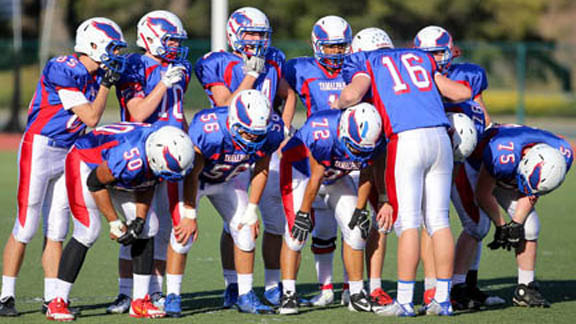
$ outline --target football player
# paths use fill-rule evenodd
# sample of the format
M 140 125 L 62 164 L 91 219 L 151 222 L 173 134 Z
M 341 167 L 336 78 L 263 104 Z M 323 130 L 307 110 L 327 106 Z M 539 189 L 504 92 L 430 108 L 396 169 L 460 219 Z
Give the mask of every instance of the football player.
M 285 56 L 280 50 L 270 46 L 272 30 L 267 16 L 261 11 L 252 7 L 243 7 L 230 14 L 226 28 L 228 43 L 232 52 L 212 52 L 199 59 L 195 66 L 195 73 L 206 92 L 213 106 L 227 106 L 236 93 L 248 89 L 255 89 L 261 91 L 273 105 L 277 97 L 285 100 L 281 118 L 286 122 L 285 133 L 288 134 L 295 109 L 296 97 L 286 84 L 281 82 Z M 277 154 L 273 154 L 270 161 L 268 182 L 259 205 L 264 224 L 263 247 L 263 257 L 265 269 L 265 302 L 275 306 L 279 306 L 281 290 L 279 286 L 280 274 L 280 251 L 285 218 L 282 217 L 281 198 L 277 190 L 279 177 L 278 172 L 279 159 Z M 234 268 L 232 238 L 225 229 L 221 237 L 221 252 L 223 272 L 226 288 L 224 296 L 224 307 L 230 307 L 236 303 L 238 291 L 236 272 Z
M 338 98 L 345 84 L 341 74 L 341 69 L 344 56 L 350 53 L 350 48 L 352 40 L 352 32 L 347 20 L 337 16 L 327 16 L 319 19 L 312 28 L 311 37 L 314 57 L 300 57 L 289 60 L 286 64 L 284 72 L 284 78 L 290 89 L 296 92 L 307 111 L 307 117 L 316 112 L 330 109 L 330 103 Z M 314 201 L 315 218 L 317 223 L 326 222 L 327 224 L 316 228 L 323 228 L 323 232 L 313 231 L 311 248 L 314 254 L 318 281 L 321 291 L 318 295 L 314 296 L 309 302 L 312 306 L 325 306 L 332 303 L 334 299 L 332 276 L 334 250 L 336 249 L 337 225 L 333 212 L 322 200 L 318 199 Z M 343 302 L 347 304 L 348 288 L 346 274 L 344 269 L 344 283 Z
M 347 57 L 343 69 L 344 80 L 349 83 L 342 91 L 340 98 L 333 104 L 333 108 L 345 108 L 360 102 L 371 88 L 374 103 L 383 119 L 383 128 L 388 140 L 385 173 L 386 192 L 393 208 L 395 231 L 399 237 L 398 250 L 398 281 L 397 298 L 393 304 L 379 308 L 377 314 L 389 316 L 414 316 L 413 299 L 414 282 L 419 256 L 418 230 L 423 220 L 433 240 L 437 274 L 437 287 L 434 299 L 427 310 L 429 314 L 452 315 L 449 297 L 453 265 L 453 240 L 449 225 L 449 196 L 453 161 L 451 144 L 447 132 L 449 124 L 443 109 L 442 96 L 454 101 L 464 101 L 472 96 L 469 88 L 440 74 L 433 58 L 422 51 L 409 49 L 390 49 L 377 51 L 355 53 Z M 378 171 L 377 176 L 385 176 Z
M 283 287 L 282 304 L 279 310 L 280 314 L 298 314 L 298 302 L 295 283 L 301 256 L 301 251 L 313 229 L 317 234 L 332 233 L 331 222 L 316 222 L 317 216 L 313 203 L 316 199 L 323 200 L 331 213 L 322 217 L 334 217 L 342 233 L 343 241 L 343 258 L 349 278 L 350 296 L 348 307 L 351 311 L 372 311 L 372 304 L 363 289 L 363 252 L 370 228 L 369 213 L 366 209 L 368 197 L 371 190 L 371 169 L 367 166 L 384 149 L 385 143 L 381 140 L 382 128 L 381 119 L 376 109 L 368 103 L 363 103 L 343 111 L 337 110 L 324 110 L 311 115 L 303 127 L 299 129 L 283 150 L 281 162 L 281 188 L 284 209 L 287 216 L 287 222 L 282 250 L 282 279 Z M 352 170 L 362 170 L 358 186 L 349 175 Z
M 129 316 L 139 318 L 162 318 L 166 313 L 153 305 L 148 294 L 148 290 L 153 266 L 154 246 L 154 237 L 158 230 L 158 220 L 154 213 L 149 212 L 155 184 L 160 180 L 180 181 L 191 167 L 194 159 L 194 152 L 192 142 L 185 132 L 175 127 L 167 126 L 160 128 L 149 124 L 133 123 L 117 123 L 100 127 L 78 139 L 66 157 L 66 184 L 74 225 L 73 235 L 63 251 L 58 272 L 58 281 L 54 299 L 49 303 L 46 315 L 49 320 L 64 321 L 74 320 L 75 316 L 68 309 L 69 293 L 80 271 L 89 248 L 94 244 L 99 235 L 101 224 L 99 210 L 110 225 L 110 237 L 125 245 L 130 245 L 134 268 L 134 289 Z M 118 217 L 117 209 L 123 209 L 127 225 Z
M 206 109 L 196 114 L 191 124 L 189 134 L 196 148 L 195 166 L 185 181 L 184 204 L 195 211 L 189 218 L 195 219 L 199 200 L 206 195 L 224 221 L 224 229 L 233 239 L 233 253 L 237 279 L 238 296 L 236 306 L 240 312 L 256 314 L 272 314 L 274 309 L 261 303 L 253 290 L 253 277 L 255 240 L 259 233 L 259 224 L 257 214 L 257 207 L 268 178 L 268 166 L 272 155 L 278 148 L 284 138 L 283 124 L 279 116 L 271 113 L 270 104 L 266 96 L 257 90 L 242 90 L 234 96 L 229 106 Z M 174 232 L 170 239 L 171 253 L 168 260 L 169 264 L 181 265 L 178 270 L 183 272 L 187 253 L 192 243 L 189 239 L 197 229 L 195 223 L 175 220 Z M 248 170 L 255 165 L 252 173 Z M 172 260 L 172 255 L 177 257 Z
M 43 234 L 45 238 L 42 260 L 44 271 L 44 308 L 49 301 L 54 298 L 56 279 L 63 242 L 67 234 L 69 208 L 65 193 L 64 160 L 67 152 L 79 135 L 83 133 L 87 126 L 93 127 L 98 124 L 105 108 L 110 87 L 117 81 L 125 65 L 122 57 L 118 55 L 120 49 L 126 46 L 121 29 L 110 19 L 97 17 L 86 20 L 78 28 L 76 32 L 75 54 L 52 58 L 45 66 L 29 108 L 27 126 L 21 142 L 18 156 L 19 166 L 17 208 L 17 217 L 11 234 L 5 246 L 3 260 L 2 292 L 0 298 L 0 316 L 14 316 L 19 315 L 14 305 L 15 284 L 24 256 L 26 245 L 31 241 L 42 218 L 44 219 Z
M 464 309 L 470 307 L 476 308 L 482 305 L 497 305 L 505 302 L 502 298 L 495 296 L 488 296 L 477 287 L 478 268 L 480 261 L 482 240 L 489 230 L 490 220 L 474 201 L 474 191 L 475 183 L 469 180 L 477 178 L 477 172 L 463 159 L 456 159 L 457 164 L 455 165 L 451 198 L 463 226 L 463 230 L 457 241 L 456 247 L 452 294 L 453 306 L 458 309 Z M 414 47 L 430 53 L 435 59 L 443 74 L 453 80 L 461 82 L 469 86 L 473 95 L 473 99 L 457 104 L 445 102 L 445 110 L 450 113 L 463 113 L 473 120 L 478 140 L 487 128 L 490 124 L 491 120 L 482 98 L 482 93 L 487 87 L 487 77 L 484 69 L 476 64 L 466 63 L 453 64 L 452 60 L 455 56 L 455 50 L 452 37 L 444 28 L 437 26 L 427 26 L 418 32 L 414 40 Z M 429 246 L 432 242 L 424 230 L 422 240 L 422 257 L 425 275 L 425 293 L 424 304 L 429 303 L 434 295 L 435 278 L 432 251 Z
M 566 140 L 547 131 L 520 125 L 497 125 L 487 130 L 477 152 L 471 157 L 474 159 L 473 166 L 479 170 L 475 193 L 479 206 L 490 218 L 496 227 L 494 240 L 487 246 L 492 249 L 505 248 L 514 250 L 518 267 L 518 284 L 513 295 L 513 304 L 517 306 L 540 307 L 549 307 L 549 303 L 541 293 L 535 280 L 536 255 L 540 228 L 539 216 L 534 209 L 539 197 L 556 189 L 563 181 L 573 161 L 573 150 Z M 511 220 L 507 224 L 500 212 L 500 206 L 507 212 Z
M 181 44 L 188 37 L 179 18 L 171 12 L 158 10 L 147 13 L 137 23 L 137 45 L 146 52 L 142 54 L 136 53 L 128 55 L 126 72 L 117 85 L 117 95 L 121 108 L 121 121 L 144 122 L 159 125 L 170 125 L 186 130 L 187 124 L 183 109 L 183 100 L 192 72 L 192 68 L 186 59 L 188 48 Z M 160 222 L 159 233 L 155 239 L 155 269 L 150 288 L 151 300 L 158 306 L 164 306 L 168 316 L 177 316 L 180 312 L 180 299 L 170 299 L 166 302 L 162 296 L 163 275 L 166 269 L 166 257 L 171 224 L 171 212 L 178 213 L 182 212 L 178 206 L 178 184 L 165 181 L 156 186 L 153 206 Z M 123 313 L 129 310 L 132 285 L 132 273 L 129 247 L 123 245 L 120 249 L 119 264 L 119 293 L 116 299 L 107 309 L 107 313 Z M 170 280 L 182 275 L 171 273 L 169 268 Z

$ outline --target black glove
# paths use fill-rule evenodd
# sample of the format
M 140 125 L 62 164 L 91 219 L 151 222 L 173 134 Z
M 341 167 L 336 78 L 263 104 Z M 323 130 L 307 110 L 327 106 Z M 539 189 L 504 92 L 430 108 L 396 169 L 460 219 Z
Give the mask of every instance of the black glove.
M 366 240 L 368 236 L 370 227 L 369 212 L 365 209 L 360 209 L 356 208 L 350 221 L 348 225 L 349 229 L 353 230 L 356 225 L 360 229 L 362 238 Z
M 508 242 L 506 225 L 502 225 L 504 226 L 496 226 L 496 228 L 493 241 L 487 245 L 491 250 L 496 250 L 500 248 L 505 248 L 509 250 L 510 250 L 510 246 Z
M 117 239 L 118 242 L 124 245 L 129 245 L 133 243 L 143 231 L 145 223 L 145 219 L 138 217 L 137 216 L 134 220 L 127 225 L 127 229 L 124 235 Z
M 507 233 L 506 237 L 507 241 L 508 244 L 513 248 L 518 248 L 523 240 L 525 239 L 524 227 L 523 224 L 518 223 L 513 220 L 512 220 L 504 226 L 504 227 Z
M 291 231 L 292 237 L 297 240 L 302 242 L 306 240 L 308 235 L 313 229 L 313 224 L 310 213 L 306 213 L 304 212 L 298 211 Z
M 121 74 L 106 66 L 105 71 L 101 81 L 101 86 L 108 87 L 106 88 L 111 88 L 111 86 L 115 84 L 120 80 Z M 119 63 L 113 62 L 109 64 L 114 67 Z

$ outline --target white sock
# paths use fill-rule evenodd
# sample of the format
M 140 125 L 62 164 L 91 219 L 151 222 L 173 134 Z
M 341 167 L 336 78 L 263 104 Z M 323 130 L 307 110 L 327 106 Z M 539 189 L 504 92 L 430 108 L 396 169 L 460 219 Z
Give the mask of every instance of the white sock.
M 370 278 L 369 281 L 370 293 L 371 293 L 375 290 L 381 288 L 381 278 Z
M 145 297 L 148 293 L 148 291 L 150 283 L 151 275 L 137 274 L 133 274 L 134 285 L 133 288 L 133 300 L 141 299 Z
M 55 295 L 54 293 L 55 298 L 60 297 L 66 302 L 69 302 L 69 296 L 73 283 L 71 283 L 64 281 L 60 279 L 57 279 L 56 288 Z
M 535 273 L 535 271 L 533 270 L 525 270 L 518 268 L 518 284 L 523 284 L 527 285 L 531 282 L 534 281 Z
M 361 292 L 363 288 L 363 281 L 361 280 L 359 281 L 349 281 L 350 296 Z
M 44 299 L 45 301 L 49 301 L 56 297 L 55 295 L 56 291 L 57 282 L 58 278 L 44 278 Z
M 283 288 L 283 293 L 285 294 L 288 292 L 296 292 L 295 284 L 295 280 L 294 280 L 284 279 L 286 280 L 282 280 Z
M 329 285 L 332 283 L 332 279 L 333 259 L 334 253 L 327 253 L 323 254 L 314 254 L 317 277 L 318 283 L 323 286 Z
M 123 294 L 127 296 L 131 296 L 132 294 L 133 283 L 133 279 L 131 278 L 118 278 L 119 294 Z
M 229 285 L 233 283 L 237 283 L 237 274 L 235 270 L 223 269 L 223 274 L 225 282 L 225 286 L 227 287 Z
M 425 290 L 427 290 L 432 289 L 436 287 L 436 278 L 426 277 L 424 280 L 424 286 Z
M 454 274 L 452 278 L 452 284 L 455 285 L 462 284 L 466 282 L 466 274 Z
M 253 274 L 249 273 L 251 274 L 239 274 L 237 275 L 239 295 L 243 295 L 251 291 L 252 290 L 253 280 Z
M 168 295 L 174 293 L 172 294 L 180 295 L 181 291 L 181 287 L 183 275 L 181 274 L 166 274 L 166 283 L 167 289 L 166 294 Z
M 411 303 L 413 300 L 414 285 L 414 281 L 398 281 L 397 284 L 397 299 L 398 303 L 403 304 Z
M 280 276 L 281 274 L 280 269 L 265 269 L 265 290 L 268 290 L 277 287 L 280 280 Z
M 2 287 L 0 299 L 4 299 L 4 298 L 12 296 L 13 298 L 15 295 L 15 291 L 16 277 L 4 276 L 2 276 Z
M 449 300 L 452 279 L 441 279 L 437 278 L 436 283 L 436 290 L 434 298 L 438 303 L 444 302 Z
M 149 290 L 151 294 L 159 292 L 160 293 L 162 292 L 163 282 L 164 277 L 160 275 L 153 274 L 151 277 Z

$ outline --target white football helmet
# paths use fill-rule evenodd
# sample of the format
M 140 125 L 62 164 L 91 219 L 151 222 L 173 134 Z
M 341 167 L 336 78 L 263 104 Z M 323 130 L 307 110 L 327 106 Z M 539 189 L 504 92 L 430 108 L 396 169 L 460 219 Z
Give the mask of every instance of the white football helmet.
M 181 180 L 192 167 L 194 159 L 194 149 L 193 144 L 189 136 L 182 130 L 173 126 L 164 126 L 149 135 L 145 142 L 147 160 L 151 169 L 156 176 L 171 181 L 176 181 Z
M 374 106 L 368 103 L 363 102 L 344 110 L 340 118 L 338 137 L 342 146 L 350 158 L 357 161 L 364 161 L 374 150 L 380 141 L 382 132 L 382 120 L 380 115 Z
M 454 160 L 458 162 L 462 162 L 472 154 L 477 144 L 477 131 L 474 123 L 470 117 L 463 113 L 448 113 L 447 116 L 450 122 L 452 130 L 451 133 L 451 139 L 454 156 Z
M 517 170 L 517 178 L 519 190 L 525 194 L 530 196 L 535 195 L 542 195 L 554 190 L 564 181 L 567 170 L 567 165 L 566 160 L 560 151 L 546 144 L 536 144 L 522 157 Z
M 137 45 L 141 48 L 149 52 L 153 55 L 161 58 L 169 62 L 179 62 L 185 60 L 188 52 L 188 48 L 181 45 L 177 46 L 168 46 L 166 41 L 171 40 L 181 41 L 187 39 L 187 34 L 180 19 L 174 14 L 168 11 L 162 10 L 157 10 L 148 13 L 141 18 L 137 25 Z
M 352 52 L 369 51 L 386 48 L 394 48 L 393 42 L 387 33 L 383 30 L 379 28 L 373 27 L 363 29 L 355 35 L 352 41 Z
M 248 55 L 263 56 L 265 55 L 270 45 L 272 29 L 266 15 L 258 9 L 251 7 L 243 7 L 233 12 L 229 17 L 226 28 L 228 42 L 230 47 L 235 51 Z M 261 40 L 247 40 L 243 34 L 247 32 L 254 32 L 263 33 Z
M 345 56 L 350 53 L 350 46 L 352 42 L 352 31 L 350 26 L 346 20 L 337 16 L 326 16 L 321 18 L 314 24 L 311 36 L 312 44 L 316 60 L 321 64 L 328 67 L 336 69 L 341 67 Z M 346 49 L 344 54 L 326 54 L 323 45 L 344 44 Z
M 85 54 L 94 61 L 102 64 L 109 68 L 119 72 L 123 71 L 125 67 L 125 57 L 113 53 L 118 49 L 123 48 L 127 46 L 123 36 L 122 31 L 118 25 L 110 19 L 101 17 L 95 17 L 85 21 L 76 29 L 76 38 L 74 52 Z
M 450 63 L 453 57 L 453 51 L 454 49 L 452 36 L 444 28 L 437 26 L 427 26 L 418 32 L 414 40 L 414 47 L 429 52 L 434 52 L 443 51 L 444 53 L 442 59 L 436 61 L 442 69 L 446 68 Z
M 235 142 L 247 153 L 253 153 L 259 150 L 264 144 L 266 140 L 266 136 L 271 126 L 270 120 L 271 114 L 271 107 L 268 98 L 259 91 L 253 89 L 249 89 L 240 92 L 232 98 L 228 108 L 228 126 Z

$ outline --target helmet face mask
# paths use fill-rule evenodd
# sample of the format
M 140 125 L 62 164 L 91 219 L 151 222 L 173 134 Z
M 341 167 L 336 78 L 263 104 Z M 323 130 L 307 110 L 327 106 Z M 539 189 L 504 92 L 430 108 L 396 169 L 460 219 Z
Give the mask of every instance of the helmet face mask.
M 271 35 L 272 31 L 268 19 L 265 14 L 256 8 L 249 7 L 245 7 L 237 10 L 229 17 L 226 29 L 229 46 L 236 52 L 250 56 L 265 56 L 270 45 L 271 41 Z
M 430 53 L 433 55 L 436 62 L 442 70 L 447 69 L 453 57 L 453 51 L 454 49 L 452 37 L 444 28 L 437 26 L 427 26 L 418 32 L 414 40 L 414 47 Z M 441 55 L 437 54 L 441 53 Z
M 158 57 L 165 61 L 179 63 L 186 59 L 188 52 L 188 47 L 182 46 L 182 42 L 187 39 L 187 34 L 180 20 L 177 16 L 170 12 L 162 10 L 155 10 L 143 16 L 138 23 L 137 45 L 145 50 L 154 56 Z
M 252 90 L 245 90 L 240 92 L 232 99 L 228 108 L 228 126 L 234 142 L 246 153 L 251 154 L 256 152 L 261 149 L 266 142 L 266 136 L 272 125 L 270 122 L 271 114 L 270 104 L 267 98 L 260 91 L 251 89 Z
M 171 126 L 164 126 L 149 135 L 146 141 L 146 149 L 147 159 L 151 170 L 156 176 L 165 180 L 172 181 L 182 180 L 185 175 L 189 172 L 192 167 L 194 159 L 194 150 L 192 142 L 190 138 L 185 132 L 178 128 Z
M 373 105 L 366 103 L 361 103 L 345 110 L 340 117 L 338 136 L 341 146 L 351 160 L 358 162 L 365 162 L 371 155 L 381 141 L 382 125 L 381 117 Z
M 314 55 L 318 62 L 325 67 L 332 69 L 338 69 L 342 66 L 344 58 L 350 51 L 352 40 L 352 32 L 350 26 L 343 18 L 336 16 L 327 16 L 318 20 L 314 25 L 311 36 Z M 335 47 L 343 47 L 345 51 L 325 50 L 329 47 L 333 49 Z
M 536 196 L 543 195 L 554 190 L 564 181 L 567 169 L 566 161 L 560 151 L 546 144 L 537 144 L 527 150 L 523 156 L 519 164 L 516 178 L 519 190 L 524 194 L 530 196 Z
M 102 66 L 117 72 L 122 73 L 125 68 L 125 57 L 119 54 L 119 50 L 127 46 L 121 30 L 119 26 L 108 18 L 96 17 L 85 21 L 77 28 L 76 35 L 75 52 L 84 54 L 94 61 L 101 64 Z

